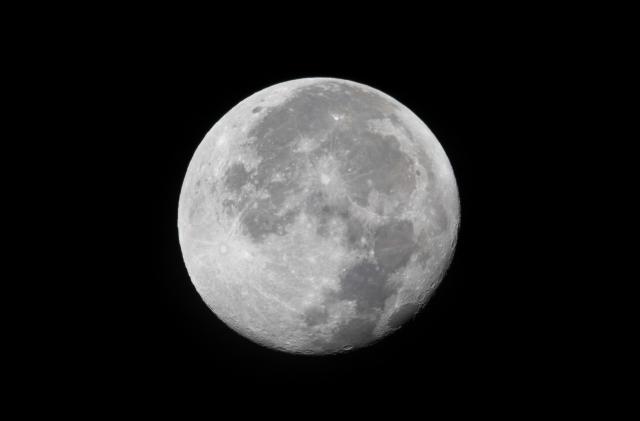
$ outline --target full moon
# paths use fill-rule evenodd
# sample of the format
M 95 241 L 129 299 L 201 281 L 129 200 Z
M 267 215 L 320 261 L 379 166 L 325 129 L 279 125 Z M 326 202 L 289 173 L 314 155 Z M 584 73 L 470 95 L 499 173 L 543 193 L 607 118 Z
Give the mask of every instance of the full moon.
M 374 343 L 399 328 L 425 305 L 442 279 L 453 257 L 460 218 L 460 206 L 455 176 L 445 152 L 433 133 L 414 113 L 393 98 L 369 86 L 345 80 L 329 78 L 305 78 L 273 85 L 246 98 L 220 119 L 205 136 L 192 157 L 183 182 L 178 205 L 178 227 L 181 250 L 190 278 L 201 297 L 218 318 L 244 337 L 269 348 L 297 354 L 331 354 L 356 349 Z

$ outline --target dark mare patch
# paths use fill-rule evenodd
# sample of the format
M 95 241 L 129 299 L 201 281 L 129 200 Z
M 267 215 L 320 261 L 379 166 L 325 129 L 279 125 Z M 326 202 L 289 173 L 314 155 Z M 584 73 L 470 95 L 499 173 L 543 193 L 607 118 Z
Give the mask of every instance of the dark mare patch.
M 328 319 L 328 313 L 326 309 L 323 309 L 315 307 L 310 309 L 305 312 L 304 317 L 305 321 L 308 326 L 314 326 L 320 324 L 326 323 Z
M 394 136 L 383 135 L 355 127 L 350 127 L 332 132 L 327 148 L 338 160 L 341 164 L 340 170 L 346 182 L 352 199 L 361 206 L 367 206 L 369 193 L 374 189 L 381 193 L 388 195 L 395 195 L 404 200 L 408 199 L 416 186 L 415 172 L 412 160 L 399 149 L 399 142 Z
M 413 222 L 406 220 L 394 220 L 378 227 L 375 234 L 374 253 L 376 260 L 384 272 L 390 274 L 403 267 L 407 264 L 417 247 L 413 239 L 414 235 L 413 230 Z
M 282 205 L 289 194 L 292 193 L 293 187 L 291 183 L 287 183 L 279 181 L 275 181 L 270 183 L 266 188 L 269 193 L 270 199 L 274 207 L 279 207 Z
M 350 249 L 365 249 L 369 247 L 370 239 L 370 235 L 367 231 L 364 224 L 356 217 L 346 218 L 345 222 L 347 225 L 346 239 L 347 245 Z M 364 243 L 362 240 L 364 237 Z
M 342 220 L 348 226 L 349 222 L 354 218 L 351 214 L 350 205 L 347 200 L 338 200 L 330 201 L 326 193 L 319 191 L 315 191 L 307 196 L 303 205 L 306 214 L 316 219 L 317 223 L 317 234 L 324 237 L 328 234 L 328 226 L 332 220 L 337 219 Z
M 280 155 L 288 153 L 295 141 L 301 137 L 316 138 L 329 131 L 333 128 L 333 120 L 328 110 L 337 102 L 321 94 L 324 90 L 316 85 L 300 89 L 282 104 L 278 106 L 269 108 L 264 118 L 248 132 L 249 137 L 254 139 L 252 144 L 258 155 L 266 161 L 277 159 Z
M 285 235 L 287 226 L 294 222 L 295 218 L 299 212 L 298 210 L 292 210 L 281 216 L 276 213 L 276 210 L 269 199 L 257 200 L 257 207 L 252 207 L 246 210 L 242 217 L 242 221 L 243 231 L 251 237 L 257 243 L 263 242 L 268 235 Z
M 335 294 L 335 298 L 340 301 L 345 300 L 349 301 L 353 300 L 356 301 L 356 311 L 361 314 L 371 314 L 384 307 L 384 304 L 387 298 L 394 293 L 394 290 L 387 285 L 388 275 L 375 264 L 364 260 L 357 263 L 342 274 L 340 278 L 341 288 L 339 292 Z
M 249 181 L 250 173 L 246 171 L 245 166 L 241 163 L 234 163 L 227 171 L 224 177 L 224 183 L 227 188 L 232 191 L 237 192 Z
M 397 328 L 401 326 L 408 320 L 416 315 L 419 309 L 419 305 L 414 303 L 405 303 L 400 307 L 392 314 L 388 320 L 388 326 L 392 328 Z
M 356 317 L 341 325 L 328 342 L 325 343 L 323 347 L 330 351 L 337 351 L 349 347 L 359 347 L 367 344 L 373 341 L 375 338 L 373 331 L 377 322 L 367 319 Z
M 275 173 L 281 171 L 288 165 L 300 161 L 301 157 L 292 158 L 294 146 L 301 138 L 321 140 L 337 128 L 334 116 L 339 115 L 347 116 L 347 126 L 357 131 L 366 129 L 367 121 L 374 118 L 382 118 L 393 113 L 396 109 L 395 105 L 379 95 L 348 84 L 330 81 L 320 81 L 314 84 L 297 89 L 294 94 L 280 105 L 268 108 L 264 117 L 249 131 L 248 136 L 252 140 L 248 146 L 262 159 L 257 171 L 256 181 L 270 180 Z

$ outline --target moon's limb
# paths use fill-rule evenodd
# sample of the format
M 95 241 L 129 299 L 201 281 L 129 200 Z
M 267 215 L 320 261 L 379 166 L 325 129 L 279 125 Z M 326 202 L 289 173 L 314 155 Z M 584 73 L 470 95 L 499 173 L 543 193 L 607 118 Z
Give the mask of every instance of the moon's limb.
M 451 165 L 436 138 L 419 118 L 396 100 L 366 85 L 338 79 L 317 78 L 295 80 L 269 87 L 242 101 L 214 125 L 196 150 L 187 171 L 180 196 L 178 222 L 179 236 L 185 262 L 194 285 L 215 314 L 239 333 L 263 345 L 290 352 L 318 354 L 337 352 L 370 344 L 397 328 L 420 309 L 440 282 L 453 255 L 460 218 L 458 192 Z

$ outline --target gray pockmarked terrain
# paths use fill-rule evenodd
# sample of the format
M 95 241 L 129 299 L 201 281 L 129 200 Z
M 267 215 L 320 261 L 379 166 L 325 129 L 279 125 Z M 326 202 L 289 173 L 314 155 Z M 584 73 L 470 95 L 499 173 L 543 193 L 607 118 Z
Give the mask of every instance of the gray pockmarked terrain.
M 187 269 L 199 294 L 218 317 L 242 335 L 265 346 L 293 353 L 323 354 L 339 352 L 368 345 L 397 329 L 420 310 L 441 280 L 453 256 L 460 217 L 457 186 L 450 162 L 438 141 L 422 121 L 398 101 L 370 87 L 349 81 L 325 78 L 298 79 L 271 86 L 242 101 L 215 124 L 198 147 L 187 170 L 179 200 L 178 226 L 180 242 Z

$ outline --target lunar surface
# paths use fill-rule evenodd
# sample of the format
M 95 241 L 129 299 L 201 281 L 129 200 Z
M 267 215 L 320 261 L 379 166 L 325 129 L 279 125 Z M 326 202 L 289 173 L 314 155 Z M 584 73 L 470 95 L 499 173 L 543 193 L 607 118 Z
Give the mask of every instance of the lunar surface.
M 216 123 L 197 148 L 186 173 L 179 200 L 178 223 L 180 245 L 189 275 L 202 299 L 223 322 L 242 335 L 266 347 L 293 353 L 324 354 L 342 352 L 371 344 L 397 329 L 423 307 L 442 279 L 453 256 L 460 217 L 458 192 L 454 175 L 446 153 L 428 127 L 406 107 L 380 91 L 355 82 L 326 78 L 309 78 L 285 82 L 267 88 L 240 102 Z

